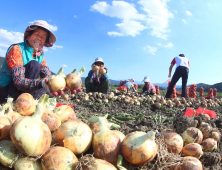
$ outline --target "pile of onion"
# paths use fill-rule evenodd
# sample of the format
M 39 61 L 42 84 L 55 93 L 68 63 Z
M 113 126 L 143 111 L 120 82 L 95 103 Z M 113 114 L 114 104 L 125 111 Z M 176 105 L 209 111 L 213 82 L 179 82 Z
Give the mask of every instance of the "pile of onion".
M 199 159 L 203 154 L 202 148 L 200 144 L 194 143 L 190 143 L 183 147 L 182 152 L 182 156 L 190 156 L 195 157 Z
M 45 94 L 46 95 L 42 95 L 42 96 L 38 102 L 38 104 L 34 114 L 31 116 L 25 116 L 21 117 L 15 121 L 12 125 L 10 132 L 10 136 L 13 143 L 18 150 L 22 153 L 29 156 L 38 156 L 42 154 L 50 147 L 51 141 L 51 134 L 50 130 L 46 124 L 42 122 L 41 118 L 44 112 L 46 104 L 47 101 L 49 96 Z
M 76 155 L 82 154 L 88 150 L 91 144 L 92 140 L 92 132 L 88 125 L 83 122 L 79 120 L 70 120 L 70 121 L 63 123 L 58 129 L 56 133 L 56 138 L 60 146 L 64 146 L 64 147 L 69 149 L 70 150 Z
M 48 85 L 49 83 L 49 87 L 52 92 L 57 92 L 61 91 L 66 87 L 66 83 L 65 78 L 63 72 L 63 67 L 61 68 L 60 69 L 56 75 L 52 75 L 48 80 L 49 80 Z
M 28 93 L 23 93 L 20 95 L 19 96 L 16 101 L 16 105 L 15 105 L 18 112 L 19 113 L 24 116 L 28 116 L 33 115 L 36 109 L 36 103 L 32 95 Z
M 144 132 L 138 131 L 127 134 L 126 136 L 122 142 L 121 147 L 121 153 L 124 158 L 130 163 L 136 165 L 144 164 L 144 163 L 152 161 L 155 157 L 157 153 L 157 145 L 155 142 L 155 132 L 150 131 L 146 133 Z
M 53 146 L 55 147 L 51 147 L 46 153 L 45 152 L 41 159 L 42 170 L 71 170 L 75 169 L 76 165 L 78 161 L 78 160 L 74 153 L 68 149 L 64 147 L 58 146 Z
M 74 69 L 72 73 L 68 74 L 65 79 L 66 80 L 66 84 L 72 92 L 72 90 L 77 90 L 81 88 L 82 83 L 81 76 L 84 72 L 85 71 L 85 67 L 83 66 L 79 72 L 77 73 L 79 74 L 75 74 L 76 69 Z

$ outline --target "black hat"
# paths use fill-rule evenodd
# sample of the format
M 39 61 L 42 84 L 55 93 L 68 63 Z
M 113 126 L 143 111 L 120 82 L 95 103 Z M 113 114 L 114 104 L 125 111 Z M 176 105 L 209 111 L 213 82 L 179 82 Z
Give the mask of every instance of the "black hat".
M 185 57 L 185 55 L 183 54 L 178 54 L 180 55 L 178 56 Z

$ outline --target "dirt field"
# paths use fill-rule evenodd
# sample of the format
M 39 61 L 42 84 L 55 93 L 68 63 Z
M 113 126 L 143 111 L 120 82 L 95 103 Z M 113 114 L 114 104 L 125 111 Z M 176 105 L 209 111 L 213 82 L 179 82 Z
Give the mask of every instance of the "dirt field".
M 159 108 L 155 108 L 155 104 L 151 104 L 146 100 L 142 102 L 140 106 L 133 105 L 129 104 L 119 101 L 110 101 L 107 103 L 97 103 L 98 96 L 94 94 L 90 97 L 88 102 L 83 102 L 83 92 L 80 92 L 72 98 L 67 101 L 60 98 L 56 99 L 58 103 L 64 103 L 73 105 L 73 106 L 78 118 L 79 119 L 88 124 L 88 119 L 92 116 L 99 115 L 103 116 L 108 114 L 108 120 L 115 123 L 119 124 L 122 128 L 118 129 L 126 135 L 131 132 L 136 131 L 142 131 L 146 132 L 151 130 L 156 132 L 156 140 L 158 144 L 165 145 L 161 142 L 163 136 L 161 132 L 165 130 L 174 128 L 179 134 L 183 132 L 183 130 L 188 127 L 191 120 L 184 116 L 183 115 L 188 107 L 174 107 L 163 106 Z M 155 170 L 158 169 L 169 169 L 170 165 L 176 162 L 180 155 L 176 155 L 171 153 L 165 153 L 158 151 L 158 155 L 156 157 L 152 162 L 144 164 L 145 165 L 135 166 L 130 164 L 123 159 L 123 166 L 128 170 L 151 169 Z M 219 142 L 217 150 L 211 153 L 205 153 L 200 159 L 203 165 L 203 169 L 208 170 L 212 169 L 217 170 L 222 169 L 222 165 L 219 161 L 221 157 L 222 151 L 221 142 Z M 207 107 L 207 109 L 214 110 L 217 114 L 217 118 L 209 120 L 209 123 L 213 126 L 218 128 L 221 134 L 222 123 L 222 119 L 221 115 L 222 111 L 222 107 L 221 106 L 217 107 Z M 128 113 L 124 116 L 130 117 L 134 116 L 133 120 L 124 121 L 116 120 L 115 117 L 124 113 Z M 200 97 L 196 98 L 198 99 L 192 101 L 192 105 L 188 108 L 192 108 L 196 109 L 200 106 L 195 103 Z M 93 154 L 92 147 L 84 154 Z M 4 170 L 8 168 L 5 168 L 0 166 L 0 169 Z M 107 95 L 103 95 L 102 98 L 107 98 Z M 75 100 L 77 99 L 81 100 L 78 102 Z M 120 94 L 114 94 L 119 96 Z M 179 124 L 180 121 L 183 124 Z

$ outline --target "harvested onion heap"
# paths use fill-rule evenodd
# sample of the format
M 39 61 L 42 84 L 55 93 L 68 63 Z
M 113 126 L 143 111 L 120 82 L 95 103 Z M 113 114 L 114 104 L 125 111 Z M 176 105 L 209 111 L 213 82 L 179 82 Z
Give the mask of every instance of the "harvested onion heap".
M 203 86 L 202 88 L 201 86 L 200 89 L 199 96 L 203 96 L 204 90 Z
M 158 96 L 160 94 L 159 87 L 158 85 L 155 85 L 156 93 Z
M 196 84 L 192 84 L 190 87 L 189 92 L 189 97 L 197 99 L 196 98 L 196 93 L 197 85 Z

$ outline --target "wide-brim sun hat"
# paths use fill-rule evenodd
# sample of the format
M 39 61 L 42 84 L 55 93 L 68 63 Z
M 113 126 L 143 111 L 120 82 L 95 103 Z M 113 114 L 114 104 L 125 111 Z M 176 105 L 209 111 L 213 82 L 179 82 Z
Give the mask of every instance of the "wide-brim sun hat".
M 94 63 L 92 64 L 95 64 L 97 62 L 102 62 L 104 65 L 103 59 L 99 57 L 97 58 L 96 58 Z
M 39 27 L 40 27 L 44 28 L 49 31 L 50 35 L 49 36 L 49 40 L 46 42 L 45 42 L 44 46 L 47 47 L 52 47 L 53 45 L 56 41 L 56 37 L 52 31 L 50 31 L 49 26 L 47 22 L 43 20 L 38 20 L 36 21 L 31 25 L 28 26 L 25 31 L 24 36 L 24 42 L 25 42 L 28 36 L 29 32 L 30 31 L 35 30 Z
M 145 76 L 142 82 L 150 82 L 149 79 L 149 77 L 147 76 Z

